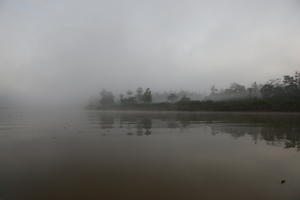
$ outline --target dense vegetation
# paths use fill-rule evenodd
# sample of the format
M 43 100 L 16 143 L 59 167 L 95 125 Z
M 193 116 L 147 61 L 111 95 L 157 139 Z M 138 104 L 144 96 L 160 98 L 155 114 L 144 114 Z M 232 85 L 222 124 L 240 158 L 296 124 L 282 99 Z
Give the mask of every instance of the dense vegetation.
M 167 110 L 190 111 L 300 111 L 300 72 L 296 72 L 293 76 L 287 75 L 280 79 L 271 80 L 264 84 L 253 83 L 250 87 L 246 88 L 245 86 L 235 83 L 231 84 L 230 88 L 219 90 L 212 86 L 210 94 L 200 100 L 195 100 L 185 92 L 178 93 L 172 92 L 165 96 L 165 100 L 158 102 L 153 101 L 152 91 L 148 88 L 144 91 L 142 88 L 138 88 L 135 93 L 129 90 L 125 95 L 122 93 L 117 101 L 112 92 L 104 90 L 100 93 L 100 100 L 90 103 L 89 108 L 98 109 L 132 110 Z

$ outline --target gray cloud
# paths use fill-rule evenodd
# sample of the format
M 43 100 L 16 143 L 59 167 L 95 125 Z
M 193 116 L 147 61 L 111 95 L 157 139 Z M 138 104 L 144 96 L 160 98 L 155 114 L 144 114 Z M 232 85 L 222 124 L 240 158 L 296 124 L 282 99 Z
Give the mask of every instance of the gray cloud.
M 21 1 L 15 0 L 2 0 L 0 4 L 0 90 L 9 90 L 29 97 L 56 101 L 85 98 L 89 95 L 97 92 L 103 88 L 107 88 L 118 91 L 139 86 L 150 87 L 156 90 L 188 89 L 196 91 L 206 91 L 213 83 L 220 87 L 225 86 L 234 81 L 249 84 L 253 81 L 263 82 L 271 78 L 280 76 L 285 73 L 290 73 L 299 68 L 300 58 L 298 54 L 300 50 L 300 3 L 296 0 L 268 0 L 264 1 L 252 0 L 230 0 L 226 1 L 216 0 L 154 0 L 150 1 L 142 0 L 130 0 L 126 1 L 116 0 L 104 1 L 88 0 L 84 1 L 64 0 L 41 1 L 35 0 Z

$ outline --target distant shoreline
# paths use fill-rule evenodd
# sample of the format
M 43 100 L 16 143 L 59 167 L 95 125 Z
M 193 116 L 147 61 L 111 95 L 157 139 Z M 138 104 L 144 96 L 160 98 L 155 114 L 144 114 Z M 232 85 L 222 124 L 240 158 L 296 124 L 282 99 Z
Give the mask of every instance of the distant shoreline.
M 258 113 L 267 112 L 284 112 L 295 113 L 300 112 L 300 105 L 298 101 L 294 100 L 277 101 L 273 100 L 259 99 L 241 99 L 237 100 L 217 101 L 192 101 L 172 103 L 165 102 L 161 103 L 141 104 L 124 104 L 126 105 L 118 104 L 110 105 L 95 107 L 86 107 L 90 110 L 117 111 L 174 111 L 197 112 L 260 112 Z
M 225 113 L 234 114 L 238 114 L 257 115 L 274 115 L 272 114 L 281 115 L 300 115 L 300 111 L 204 111 L 206 110 L 200 111 L 186 111 L 166 110 L 119 110 L 105 109 L 107 110 L 101 109 L 87 109 L 86 111 L 90 112 L 94 112 L 121 113 L 139 113 L 143 114 L 147 113 L 152 114 L 150 113 L 157 114 L 165 114 L 186 114 L 227 114 Z

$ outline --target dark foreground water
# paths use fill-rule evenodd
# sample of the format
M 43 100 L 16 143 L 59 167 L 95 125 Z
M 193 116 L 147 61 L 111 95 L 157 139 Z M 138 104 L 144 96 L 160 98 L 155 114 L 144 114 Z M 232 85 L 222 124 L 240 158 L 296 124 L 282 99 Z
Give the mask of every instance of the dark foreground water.
M 0 112 L 0 200 L 101 200 L 119 199 L 124 200 L 170 200 L 216 199 L 271 200 L 300 200 L 300 115 L 296 114 L 230 113 L 166 113 L 75 111 L 13 111 L 5 110 Z M 281 180 L 286 180 L 286 184 L 281 184 Z

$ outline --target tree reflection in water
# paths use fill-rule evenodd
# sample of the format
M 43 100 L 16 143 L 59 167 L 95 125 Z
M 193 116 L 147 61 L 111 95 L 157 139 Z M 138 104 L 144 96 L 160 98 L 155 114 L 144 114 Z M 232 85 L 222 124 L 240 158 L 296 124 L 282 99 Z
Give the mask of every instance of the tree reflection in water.
M 184 113 L 172 112 L 168 113 L 150 112 L 98 112 L 92 114 L 97 116 L 89 116 L 89 120 L 93 120 L 96 118 L 102 129 L 106 130 L 106 133 L 115 132 L 111 129 L 120 129 L 128 135 L 145 136 L 149 136 L 156 133 L 157 128 L 164 128 L 176 130 L 179 129 L 184 133 L 188 128 L 196 129 L 205 126 L 209 128 L 211 134 L 215 136 L 221 134 L 228 134 L 234 138 L 249 136 L 253 139 L 254 143 L 256 143 L 260 140 L 266 141 L 267 145 L 282 146 L 285 148 L 295 148 L 300 152 L 300 126 L 298 122 L 300 118 L 300 114 L 264 113 L 257 114 L 253 113 L 215 113 L 211 112 L 207 113 Z

